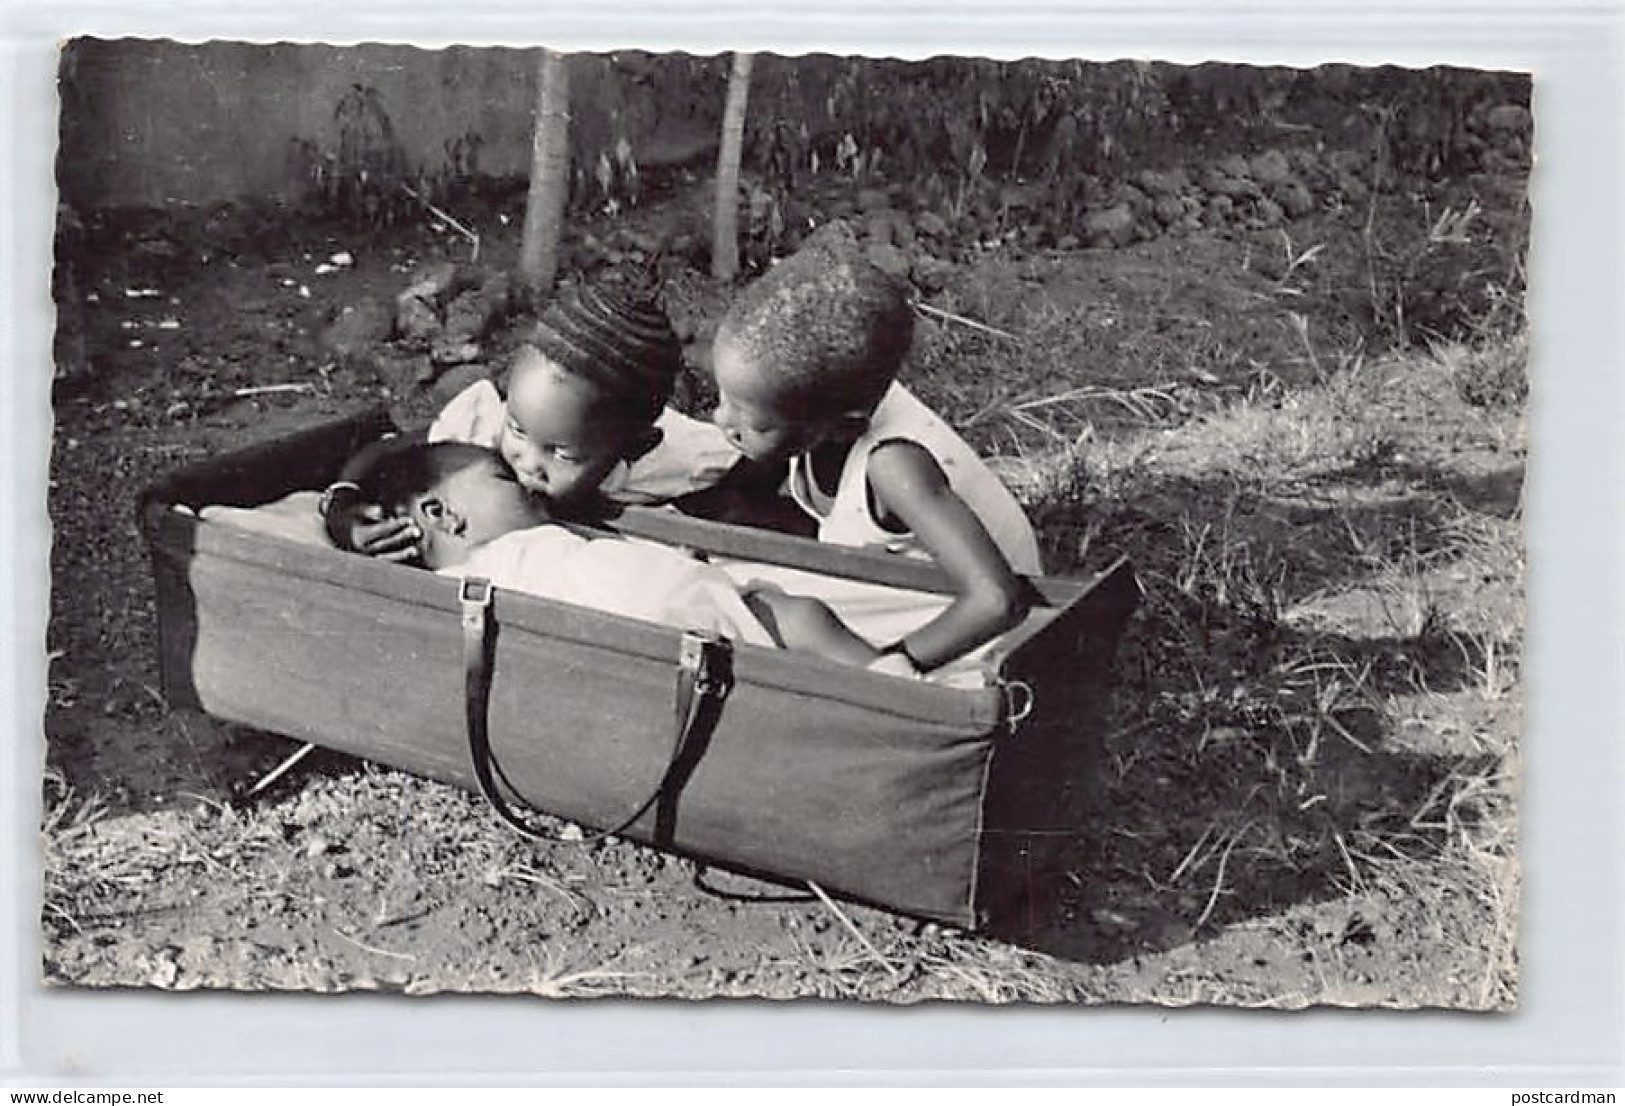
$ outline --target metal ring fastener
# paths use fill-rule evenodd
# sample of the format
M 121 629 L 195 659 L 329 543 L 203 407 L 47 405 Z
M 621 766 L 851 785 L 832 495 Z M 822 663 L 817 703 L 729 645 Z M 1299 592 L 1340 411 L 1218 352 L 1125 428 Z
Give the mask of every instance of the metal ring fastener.
M 1004 720 L 1006 726 L 1013 731 L 1032 713 L 1035 703 L 1035 695 L 1030 685 L 1020 680 L 1001 681 L 1000 687 L 1005 701 Z

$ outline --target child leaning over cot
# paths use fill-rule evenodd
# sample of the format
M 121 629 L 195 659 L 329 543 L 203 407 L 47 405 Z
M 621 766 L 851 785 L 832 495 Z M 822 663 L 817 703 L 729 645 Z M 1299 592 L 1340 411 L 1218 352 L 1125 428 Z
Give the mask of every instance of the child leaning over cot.
M 545 498 L 552 513 L 567 516 L 585 513 L 602 497 L 621 503 L 663 502 L 711 486 L 740 459 L 718 427 L 689 418 L 667 406 L 681 367 L 681 346 L 650 285 L 626 278 L 618 285 L 606 281 L 564 290 L 547 308 L 514 358 L 502 388 L 490 381 L 476 382 L 451 400 L 425 433 L 403 436 L 378 445 L 352 462 L 324 495 L 322 510 L 329 537 L 342 548 L 398 560 L 411 559 L 422 531 L 409 517 L 387 517 L 380 504 L 366 501 L 355 476 L 376 454 L 429 441 L 461 441 L 498 450 L 526 488 Z
M 362 493 L 392 516 L 411 518 L 423 535 L 417 547 L 424 566 L 449 575 L 486 578 L 496 586 L 673 627 L 714 632 L 740 642 L 804 652 L 837 662 L 893 671 L 878 650 L 852 632 L 824 603 L 769 587 L 740 586 L 719 569 L 668 546 L 632 539 L 584 536 L 549 518 L 544 502 L 526 490 L 500 453 L 464 443 L 443 442 L 405 447 L 376 457 L 357 475 Z
M 752 464 L 764 468 L 787 464 L 786 491 L 815 523 L 820 541 L 928 556 L 946 572 L 954 585 L 954 599 L 937 617 L 897 639 L 885 649 L 926 672 L 960 657 L 1021 621 L 1031 598 L 1020 575 L 1042 573 L 1034 531 L 1015 499 L 957 433 L 895 380 L 912 340 L 913 310 L 904 289 L 845 242 L 814 240 L 747 288 L 724 317 L 714 341 L 713 363 L 720 399 L 713 420 Z M 749 508 L 733 516 L 737 503 L 718 496 L 724 517 L 748 517 Z

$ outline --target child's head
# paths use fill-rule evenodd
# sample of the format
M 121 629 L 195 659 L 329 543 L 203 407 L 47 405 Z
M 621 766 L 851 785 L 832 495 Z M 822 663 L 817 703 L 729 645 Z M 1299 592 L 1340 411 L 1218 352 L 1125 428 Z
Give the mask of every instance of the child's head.
M 776 460 L 812 447 L 843 428 L 862 427 L 900 370 L 912 337 L 912 313 L 905 287 L 849 247 L 817 242 L 776 265 L 740 295 L 719 326 L 712 356 L 720 399 L 714 419 L 737 449 L 754 461 Z
M 552 302 L 515 358 L 505 383 L 506 417 L 498 448 L 525 486 L 564 507 L 590 498 L 619 462 L 635 460 L 659 441 L 654 425 L 671 396 L 681 364 L 681 345 L 651 291 L 640 286 L 617 291 L 600 286 L 566 290 Z
M 487 448 L 456 442 L 414 445 L 382 458 L 362 481 L 363 493 L 395 515 L 411 517 L 421 532 L 420 555 L 425 566 L 436 569 L 461 562 L 472 548 L 517 529 L 533 526 L 546 519 L 546 512 L 522 486 L 502 456 Z

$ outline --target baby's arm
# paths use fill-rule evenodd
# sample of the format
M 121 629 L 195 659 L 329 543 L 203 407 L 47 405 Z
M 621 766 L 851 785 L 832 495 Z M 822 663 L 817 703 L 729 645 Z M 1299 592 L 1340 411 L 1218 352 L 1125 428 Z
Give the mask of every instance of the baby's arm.
M 954 492 L 936 459 L 917 443 L 900 439 L 880 443 L 869 456 L 868 477 L 879 518 L 894 518 L 913 534 L 955 584 L 955 600 L 936 618 L 896 643 L 920 670 L 929 670 L 955 660 L 1020 622 L 1030 602 L 1028 585 L 1016 574 L 970 507 Z
M 360 485 L 380 459 L 404 448 L 420 444 L 426 439 L 422 431 L 373 442 L 362 450 L 346 464 L 337 481 L 324 492 L 322 511 L 328 537 L 340 548 L 393 561 L 406 561 L 415 557 L 421 534 L 410 518 L 386 518 L 381 505 L 366 502 Z

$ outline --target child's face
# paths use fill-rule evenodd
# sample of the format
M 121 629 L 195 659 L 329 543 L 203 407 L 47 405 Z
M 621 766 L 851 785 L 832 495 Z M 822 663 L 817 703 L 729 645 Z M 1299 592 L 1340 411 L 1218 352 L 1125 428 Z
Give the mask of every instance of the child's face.
M 539 352 L 529 348 L 521 353 L 511 372 L 507 390 L 506 417 L 497 447 L 524 486 L 556 505 L 568 506 L 590 500 L 617 464 L 637 451 L 626 420 L 609 410 L 594 387 L 556 364 Z
M 409 514 L 422 532 L 420 548 L 424 563 L 433 570 L 465 561 L 471 549 L 514 530 L 534 526 L 546 519 L 546 512 L 505 468 L 493 462 L 470 465 L 442 479 L 434 488 L 414 497 L 408 505 Z
M 713 368 L 719 395 L 713 421 L 737 450 L 752 462 L 776 462 L 813 447 L 822 438 L 823 426 L 801 420 L 784 409 L 783 399 L 765 372 L 730 340 L 719 336 L 713 346 Z

